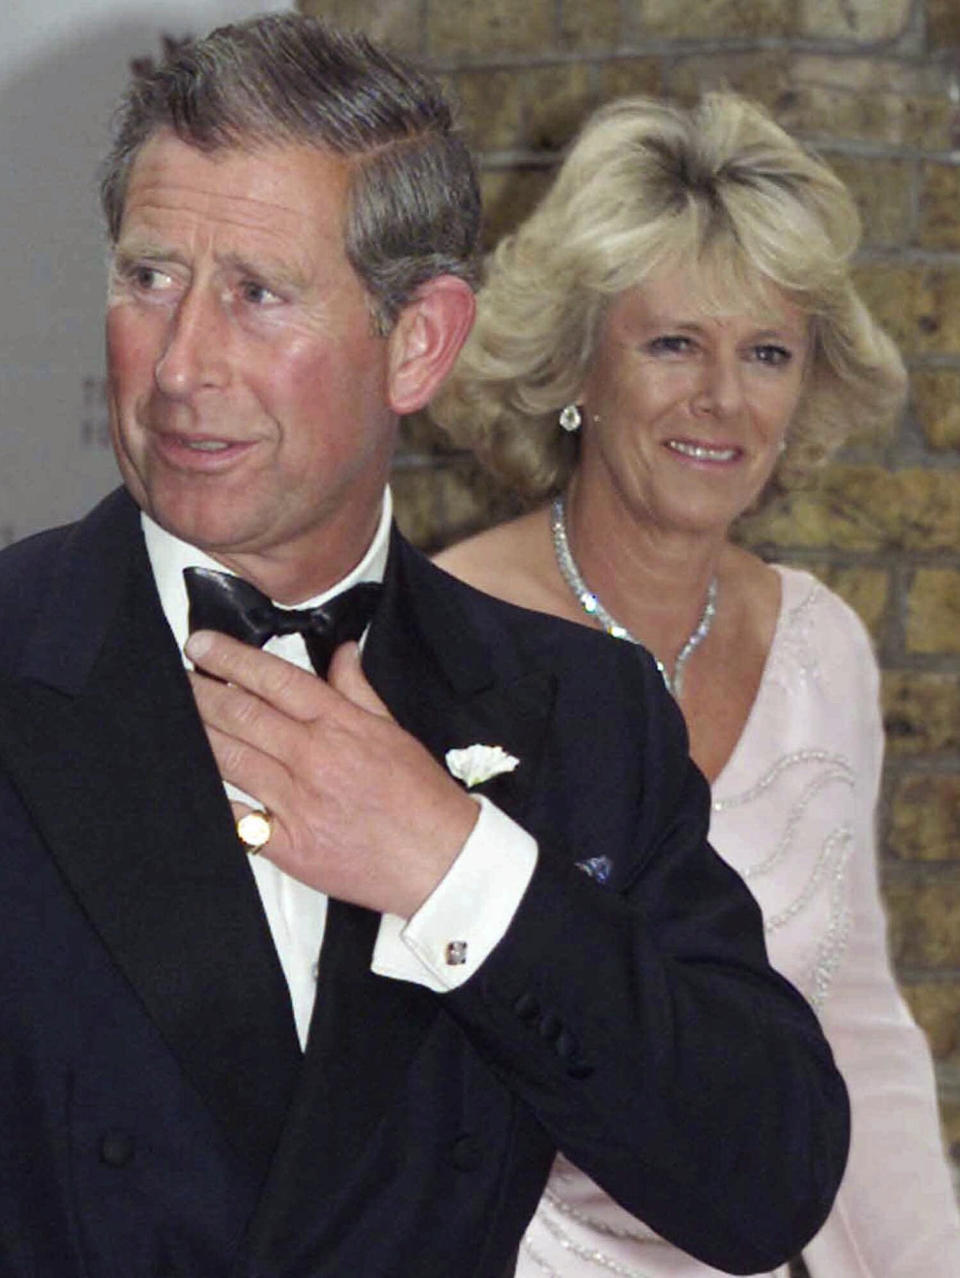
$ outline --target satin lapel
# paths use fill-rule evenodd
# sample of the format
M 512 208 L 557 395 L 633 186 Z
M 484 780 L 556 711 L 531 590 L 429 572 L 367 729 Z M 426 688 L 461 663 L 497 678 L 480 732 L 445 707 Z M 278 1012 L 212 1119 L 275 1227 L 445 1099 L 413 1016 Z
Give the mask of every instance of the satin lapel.
M 513 635 L 498 626 L 490 609 L 495 606 L 440 572 L 395 534 L 382 607 L 375 617 L 363 659 L 368 675 L 398 722 L 425 744 L 437 760 L 444 764 L 446 751 L 474 744 L 499 745 L 521 761 L 515 771 L 497 777 L 477 788 L 521 824 L 537 774 L 556 695 L 552 678 L 540 668 L 536 658 L 517 650 Z
M 268 1190 L 251 1237 L 254 1252 L 294 1229 L 298 1211 L 337 1193 L 388 1109 L 402 1092 L 404 1077 L 437 1016 L 442 1014 L 442 1001 L 423 987 L 372 975 L 370 963 L 379 925 L 378 914 L 331 900 L 320 962 L 318 992 L 303 1076 Z M 490 798 L 520 822 L 537 770 L 553 699 L 551 679 L 526 671 L 495 634 L 482 634 L 449 592 L 446 580 L 395 537 L 383 595 L 364 652 L 364 669 L 395 717 L 442 761 L 447 748 L 475 743 L 499 744 L 522 760 L 519 768 L 483 787 Z
M 29 665 L 32 677 L 0 685 L 0 753 L 62 872 L 92 924 L 235 1148 L 263 1175 L 270 1163 L 301 1063 L 285 984 L 250 873 L 232 830 L 229 809 L 156 595 L 137 527 L 135 547 L 114 616 L 102 624 L 103 639 L 80 687 L 64 690 L 80 673 L 58 658 L 55 679 L 43 683 L 44 653 L 56 649 L 48 630 L 37 640 Z M 102 561 L 85 555 L 69 588 L 82 593 L 85 581 L 94 582 Z M 64 600 L 65 615 L 83 615 L 75 600 Z

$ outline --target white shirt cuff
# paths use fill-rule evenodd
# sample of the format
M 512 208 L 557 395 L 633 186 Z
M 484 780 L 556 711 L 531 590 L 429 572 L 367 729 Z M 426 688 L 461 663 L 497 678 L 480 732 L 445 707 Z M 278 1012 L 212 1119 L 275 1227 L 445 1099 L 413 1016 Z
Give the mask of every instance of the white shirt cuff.
M 483 796 L 475 796 L 481 808 L 478 820 L 450 869 L 410 921 L 386 913 L 382 918 L 370 967 L 378 975 L 414 982 L 440 993 L 459 987 L 476 971 L 507 931 L 535 869 L 538 844 L 526 831 Z

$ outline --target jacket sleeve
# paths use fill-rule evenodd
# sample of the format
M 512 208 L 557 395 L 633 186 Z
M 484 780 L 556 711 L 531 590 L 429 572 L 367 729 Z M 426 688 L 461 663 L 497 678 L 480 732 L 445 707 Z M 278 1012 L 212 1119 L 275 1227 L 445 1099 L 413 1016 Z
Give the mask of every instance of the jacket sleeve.
M 682 719 L 650 662 L 625 645 L 608 644 L 604 680 L 590 678 L 583 664 L 559 678 L 554 720 L 534 799 L 524 823 L 538 841 L 539 857 L 532 881 L 507 932 L 477 974 L 443 1000 L 488 1063 L 536 1116 L 558 1147 L 623 1206 L 677 1246 L 718 1269 L 743 1274 L 772 1269 L 798 1252 L 824 1222 L 843 1172 L 850 1132 L 846 1092 L 816 1018 L 795 990 L 767 962 L 758 907 L 739 878 L 708 846 L 709 791 L 689 757 Z

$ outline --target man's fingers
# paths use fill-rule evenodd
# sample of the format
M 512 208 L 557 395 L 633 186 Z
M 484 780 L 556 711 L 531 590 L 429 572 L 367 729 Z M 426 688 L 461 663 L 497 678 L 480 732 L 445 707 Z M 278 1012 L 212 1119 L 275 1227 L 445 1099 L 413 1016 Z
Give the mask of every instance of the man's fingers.
M 205 724 L 206 732 L 221 777 L 274 812 L 285 809 L 289 801 L 290 783 L 288 775 L 282 763 L 265 752 L 211 725 Z
M 229 741 L 271 756 L 282 764 L 296 757 L 302 746 L 303 723 L 241 687 L 233 686 L 194 672 L 188 675 L 200 715 L 210 738 L 215 730 Z M 222 774 L 232 781 L 234 777 L 225 771 L 225 763 L 233 764 L 233 759 L 225 760 L 218 756 Z
M 327 690 L 322 680 L 284 660 L 227 636 L 211 631 L 197 631 L 188 639 L 184 651 L 196 667 L 225 682 L 255 695 L 292 718 L 305 722 L 315 717 L 322 710 Z
M 360 663 L 359 647 L 356 642 L 349 641 L 337 648 L 331 661 L 327 676 L 328 685 L 358 707 L 383 718 L 392 719 L 390 712 L 366 678 Z

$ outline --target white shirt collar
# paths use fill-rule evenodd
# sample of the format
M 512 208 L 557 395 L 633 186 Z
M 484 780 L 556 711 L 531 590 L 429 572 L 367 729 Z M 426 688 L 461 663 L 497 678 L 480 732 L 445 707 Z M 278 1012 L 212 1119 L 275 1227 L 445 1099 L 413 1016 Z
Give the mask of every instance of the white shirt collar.
M 179 539 L 161 527 L 142 511 L 141 520 L 147 551 L 163 610 L 181 653 L 188 636 L 188 602 L 182 570 L 187 567 L 205 567 L 224 572 L 230 571 L 202 551 Z M 361 560 L 345 577 L 320 594 L 297 605 L 303 608 L 315 607 L 358 582 L 365 581 L 379 582 L 383 580 L 389 548 L 389 537 L 392 519 L 392 495 L 388 485 L 384 492 L 380 521 L 371 543 Z

